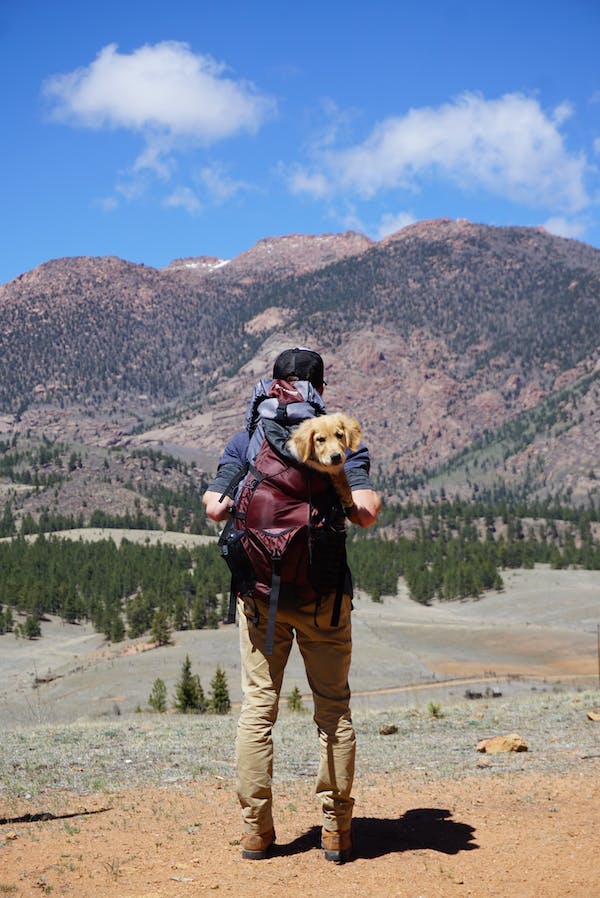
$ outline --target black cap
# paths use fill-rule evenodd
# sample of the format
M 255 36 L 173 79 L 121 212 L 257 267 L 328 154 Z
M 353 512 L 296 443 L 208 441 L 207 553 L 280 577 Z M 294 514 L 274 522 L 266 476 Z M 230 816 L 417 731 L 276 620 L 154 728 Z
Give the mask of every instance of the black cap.
M 285 350 L 279 354 L 274 363 L 273 372 L 273 378 L 285 380 L 308 380 L 317 390 L 324 385 L 324 365 L 322 357 L 316 352 L 305 348 L 295 348 Z

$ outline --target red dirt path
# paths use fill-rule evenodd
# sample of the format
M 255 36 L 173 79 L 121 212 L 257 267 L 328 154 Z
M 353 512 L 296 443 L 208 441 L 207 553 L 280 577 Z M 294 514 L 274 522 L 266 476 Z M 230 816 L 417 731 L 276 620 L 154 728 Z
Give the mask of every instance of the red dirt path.
M 587 758 L 573 771 L 552 777 L 519 773 L 497 774 L 485 769 L 460 779 L 437 781 L 416 770 L 408 777 L 366 778 L 356 784 L 355 834 L 356 857 L 342 867 L 325 862 L 318 847 L 318 814 L 309 780 L 278 787 L 275 800 L 278 847 L 276 855 L 261 862 L 244 861 L 240 858 L 238 809 L 232 781 L 200 781 L 182 789 L 136 791 L 84 797 L 46 794 L 30 802 L 0 807 L 0 816 L 6 818 L 0 828 L 0 894 L 25 898 L 49 894 L 94 898 L 187 898 L 215 894 L 249 898 L 371 896 L 386 898 L 556 898 L 589 898 L 600 893 L 600 761 Z M 46 820 L 18 820 L 23 814 L 53 814 Z

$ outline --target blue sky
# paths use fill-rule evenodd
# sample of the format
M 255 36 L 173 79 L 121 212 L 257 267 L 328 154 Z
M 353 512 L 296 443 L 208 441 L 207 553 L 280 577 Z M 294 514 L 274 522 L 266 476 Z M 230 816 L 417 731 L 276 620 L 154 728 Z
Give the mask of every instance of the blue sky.
M 468 0 L 340 2 L 204 2 L 200 0 L 105 0 L 97 4 L 57 0 L 0 0 L 0 76 L 3 130 L 0 148 L 2 239 L 0 283 L 51 258 L 79 255 L 113 255 L 160 268 L 176 257 L 210 255 L 228 259 L 267 236 L 356 230 L 378 239 L 416 220 L 448 216 L 497 225 L 543 225 L 553 232 L 600 246 L 600 4 L 595 0 L 503 0 L 502 4 Z

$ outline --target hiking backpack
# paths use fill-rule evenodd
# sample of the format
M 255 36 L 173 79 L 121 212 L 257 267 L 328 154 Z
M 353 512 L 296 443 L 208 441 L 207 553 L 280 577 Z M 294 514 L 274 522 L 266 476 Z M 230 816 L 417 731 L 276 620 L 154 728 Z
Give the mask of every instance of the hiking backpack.
M 231 569 L 232 577 L 228 622 L 234 622 L 236 597 L 251 596 L 255 601 L 257 620 L 261 602 L 268 604 L 267 633 L 265 651 L 267 655 L 272 653 L 277 609 L 280 598 L 301 605 L 319 601 L 323 595 L 336 593 L 331 624 L 337 627 L 343 593 L 351 590 L 345 547 L 345 518 L 339 500 L 329 477 L 298 462 L 285 450 L 291 427 L 308 417 L 324 414 L 324 407 L 320 396 L 309 382 L 259 381 L 249 406 L 247 420 L 250 439 L 246 466 L 229 485 L 222 497 L 236 489 L 234 509 L 219 539 L 220 551 Z

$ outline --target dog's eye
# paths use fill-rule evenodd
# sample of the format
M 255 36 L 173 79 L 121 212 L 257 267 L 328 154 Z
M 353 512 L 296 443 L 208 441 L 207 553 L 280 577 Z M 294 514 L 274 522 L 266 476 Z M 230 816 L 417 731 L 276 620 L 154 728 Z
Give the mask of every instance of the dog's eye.
M 341 440 L 343 437 L 344 436 L 342 432 L 337 432 L 335 435 L 337 439 Z
M 326 439 L 324 436 L 318 435 L 315 437 L 315 441 L 319 443 L 322 443 L 326 441 Z

